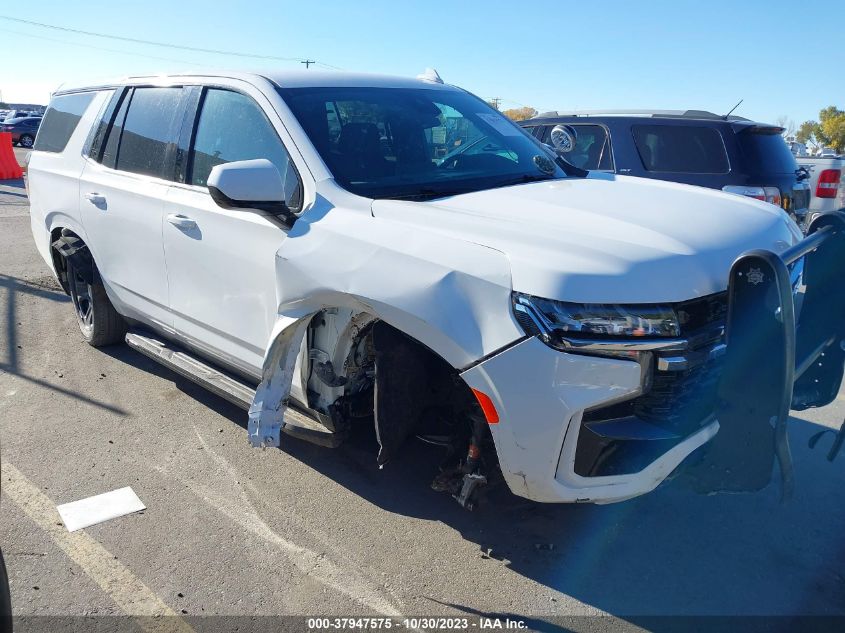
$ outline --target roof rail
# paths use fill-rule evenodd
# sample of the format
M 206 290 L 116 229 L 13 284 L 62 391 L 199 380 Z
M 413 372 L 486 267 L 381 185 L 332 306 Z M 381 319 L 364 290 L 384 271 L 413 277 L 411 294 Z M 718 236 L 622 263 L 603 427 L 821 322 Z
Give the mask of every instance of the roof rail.
M 541 113 L 531 118 L 543 118 L 568 116 L 573 117 L 608 116 L 630 116 L 653 117 L 685 118 L 696 119 L 726 119 L 723 115 L 703 110 L 663 110 L 641 109 L 610 109 L 606 110 L 599 110 L 551 111 Z M 737 121 L 747 120 L 742 117 L 731 116 L 726 120 Z

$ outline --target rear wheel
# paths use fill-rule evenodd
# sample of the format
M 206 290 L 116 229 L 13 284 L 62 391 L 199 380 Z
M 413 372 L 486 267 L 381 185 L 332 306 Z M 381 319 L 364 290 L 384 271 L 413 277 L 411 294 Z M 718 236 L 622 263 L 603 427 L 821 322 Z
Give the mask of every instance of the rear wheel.
M 88 282 L 83 274 L 69 261 L 67 273 L 70 295 L 75 311 L 78 325 L 85 339 L 90 345 L 97 347 L 123 342 L 126 332 L 126 324 L 122 317 L 116 312 L 107 295 L 95 265 L 92 262 L 92 282 Z
M 19 145 L 25 148 L 32 148 L 34 141 L 34 137 L 28 134 L 22 134 L 19 140 Z

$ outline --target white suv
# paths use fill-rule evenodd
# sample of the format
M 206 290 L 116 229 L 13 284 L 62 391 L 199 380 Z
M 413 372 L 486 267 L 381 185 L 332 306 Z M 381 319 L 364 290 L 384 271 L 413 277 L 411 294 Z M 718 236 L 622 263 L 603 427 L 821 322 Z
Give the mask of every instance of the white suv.
M 814 307 L 823 294 L 827 311 L 840 310 L 839 292 L 824 278 L 801 286 L 800 273 L 813 272 L 812 256 L 839 257 L 840 218 L 834 214 L 814 226 L 807 239 L 781 208 L 700 187 L 577 170 L 476 97 L 429 74 L 418 80 L 310 71 L 300 73 L 147 76 L 56 92 L 42 123 L 29 164 L 32 229 L 39 250 L 73 301 L 84 338 L 95 347 L 123 341 L 249 410 L 248 438 L 255 446 L 279 446 L 281 432 L 334 447 L 358 424 L 375 424 L 383 465 L 414 435 L 446 445 L 454 458 L 432 483 L 469 507 L 478 487 L 500 471 L 513 493 L 544 502 L 612 502 L 651 491 L 694 451 L 709 442 L 707 455 L 692 468 L 700 490 L 753 490 L 767 484 L 776 454 L 786 475 L 789 467 L 784 428 L 789 406 L 817 406 L 833 400 L 843 373 L 842 318 L 827 322 Z M 797 342 L 793 290 L 804 298 Z

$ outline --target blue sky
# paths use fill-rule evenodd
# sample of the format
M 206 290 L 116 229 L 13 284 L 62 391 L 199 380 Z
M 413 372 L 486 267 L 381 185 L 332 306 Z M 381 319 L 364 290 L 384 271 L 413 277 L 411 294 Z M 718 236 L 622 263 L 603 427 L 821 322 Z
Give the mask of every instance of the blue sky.
M 695 2 L 686 0 L 577 2 L 536 0 L 532 2 L 458 1 L 249 1 L 230 2 L 145 0 L 140 2 L 41 0 L 29 3 L 6 3 L 0 10 L 3 15 L 79 29 L 205 48 L 216 48 L 283 57 L 306 57 L 349 70 L 414 76 L 428 66 L 435 67 L 447 82 L 459 85 L 485 98 L 502 97 L 502 108 L 530 105 L 539 109 L 614 108 L 704 109 L 725 113 L 741 98 L 745 100 L 737 114 L 769 122 L 784 114 L 799 124 L 831 103 L 845 109 L 845 53 L 845 3 L 841 0 Z M 43 29 L 0 19 L 0 47 L 6 60 L 0 78 L 0 94 L 7 101 L 46 101 L 50 90 L 62 82 L 117 75 L 198 68 L 302 68 L 301 63 L 252 60 L 114 41 Z

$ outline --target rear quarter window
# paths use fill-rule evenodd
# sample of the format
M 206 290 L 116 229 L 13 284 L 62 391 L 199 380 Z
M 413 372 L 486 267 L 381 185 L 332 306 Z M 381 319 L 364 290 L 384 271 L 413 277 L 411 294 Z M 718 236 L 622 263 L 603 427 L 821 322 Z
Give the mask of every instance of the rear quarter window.
M 670 125 L 632 125 L 632 131 L 636 147 L 644 167 L 647 171 L 654 172 L 712 174 L 722 174 L 730 172 L 730 165 L 722 136 L 717 129 L 709 127 Z
M 741 131 L 736 135 L 743 158 L 747 161 L 746 170 L 753 173 L 765 173 L 794 174 L 798 168 L 794 157 L 782 137 L 780 128 L 766 127 L 754 127 Z
M 34 147 L 36 151 L 55 152 L 63 152 L 76 128 L 83 114 L 95 96 L 97 92 L 85 92 L 58 96 L 53 98 L 44 116 L 40 126 Z

